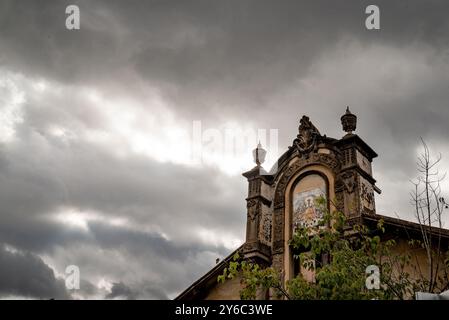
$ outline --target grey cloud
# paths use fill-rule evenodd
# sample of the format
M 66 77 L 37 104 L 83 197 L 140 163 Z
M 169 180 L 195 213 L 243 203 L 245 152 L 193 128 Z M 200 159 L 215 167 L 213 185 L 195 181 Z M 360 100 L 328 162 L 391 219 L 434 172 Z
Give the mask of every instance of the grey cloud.
M 0 248 L 0 264 L 1 268 L 0 277 L 0 294 L 7 297 L 12 295 L 22 297 L 44 299 L 69 299 L 70 297 L 66 291 L 64 281 L 56 278 L 52 269 L 47 265 L 38 257 L 30 253 L 16 253 L 6 250 L 3 243 Z
M 121 282 L 113 283 L 111 291 L 106 297 L 108 299 L 113 299 L 115 298 L 131 300 L 146 298 L 144 299 L 168 299 L 165 293 L 161 290 L 157 288 L 153 288 L 143 285 L 143 288 L 136 290 L 130 289 L 132 288 Z
M 194 279 L 199 277 L 213 265 L 216 258 L 226 256 L 230 250 L 205 244 L 187 244 L 167 240 L 162 237 L 106 225 L 95 224 L 89 227 L 96 241 L 86 242 L 81 245 L 69 243 L 63 246 L 54 248 L 52 252 L 52 263 L 60 270 L 70 263 L 79 266 L 81 273 L 81 278 L 98 285 L 101 279 L 116 282 L 122 282 L 131 288 L 135 299 L 152 298 L 159 292 L 172 296 Z M 93 291 L 98 297 L 99 288 Z M 85 292 L 86 296 L 92 296 L 92 293 Z M 86 290 L 82 283 L 81 289 Z
M 132 283 L 147 283 L 148 288 L 135 298 L 162 297 L 162 293 L 152 292 L 152 287 L 163 288 L 165 295 L 176 292 L 207 270 L 216 257 L 225 256 L 229 250 L 213 244 L 209 245 L 191 234 L 195 227 L 215 228 L 231 232 L 243 238 L 244 234 L 244 199 L 230 205 L 222 190 L 233 184 L 237 187 L 232 193 L 226 192 L 231 199 L 244 190 L 243 177 L 225 177 L 216 170 L 192 169 L 171 164 L 162 164 L 145 157 L 116 158 L 107 151 L 96 146 L 74 142 L 70 145 L 58 144 L 44 135 L 36 136 L 26 122 L 20 124 L 24 127 L 19 141 L 4 145 L 0 156 L 3 166 L 0 181 L 0 196 L 3 205 L 0 211 L 0 239 L 17 247 L 52 256 L 58 271 L 62 271 L 69 263 L 80 266 L 82 278 L 87 281 L 97 283 L 101 276 L 114 280 L 127 279 Z M 62 205 L 82 211 L 94 211 L 104 215 L 105 222 L 88 222 L 88 232 L 68 226 L 46 218 L 48 214 L 55 213 Z M 168 240 L 158 234 L 107 225 L 107 220 L 123 216 L 137 226 L 153 225 L 175 240 Z M 82 284 L 82 294 L 88 297 L 97 297 L 98 288 Z M 192 190 L 205 197 L 191 198 Z M 123 261 L 133 261 L 133 265 L 123 265 Z M 126 275 L 131 269 L 137 277 Z M 100 259 L 97 253 L 99 249 L 103 251 Z M 76 151 L 77 162 L 72 161 Z
M 136 298 L 136 294 L 127 286 L 121 282 L 117 283 L 113 283 L 113 285 L 111 291 L 106 297 L 108 299 L 118 298 L 122 297 L 130 300 L 134 300 Z
M 99 293 L 102 293 L 102 290 L 87 280 L 85 279 L 80 279 L 80 285 L 79 289 L 75 289 L 77 294 L 79 293 L 83 298 L 95 298 L 99 299 L 97 297 Z
M 126 84 L 132 72 L 138 74 L 134 81 L 158 87 L 168 97 L 173 100 L 178 112 L 203 116 L 230 115 L 237 113 L 247 116 L 252 115 L 251 109 L 267 109 L 267 99 L 282 90 L 285 85 L 309 75 L 309 68 L 324 53 L 332 49 L 344 38 L 354 38 L 368 46 L 372 43 L 401 46 L 414 42 L 422 42 L 446 50 L 448 25 L 444 1 L 423 2 L 419 1 L 378 1 L 382 16 L 382 29 L 378 32 L 368 32 L 363 26 L 365 16 L 364 9 L 371 2 L 365 1 L 330 2 L 326 1 L 241 1 L 237 3 L 201 1 L 184 2 L 130 1 L 123 5 L 123 1 L 74 1 L 80 6 L 83 16 L 83 26 L 79 32 L 69 32 L 64 29 L 64 10 L 66 3 L 61 1 L 29 4 L 8 1 L 3 4 L 5 26 L 0 33 L 4 49 L 0 61 L 21 71 L 47 75 L 64 82 L 99 83 L 105 87 L 119 81 L 124 90 L 138 90 Z
M 43 127 L 36 118 L 34 113 L 27 112 L 24 117 L 24 121 L 19 127 L 20 141 L 6 145 L 0 151 L 0 161 L 2 165 L 2 174 L 0 178 L 0 198 L 4 204 L 0 210 L 2 220 L 0 239 L 31 247 L 36 250 L 44 249 L 53 243 L 63 244 L 67 241 L 77 241 L 86 236 L 78 230 L 66 230 L 59 225 L 43 219 L 43 216 L 54 213 L 62 207 L 71 207 L 83 211 L 95 210 L 112 217 L 123 216 L 138 224 L 147 221 L 170 228 L 170 232 L 176 234 L 178 226 L 188 226 L 199 219 L 204 227 L 219 224 L 223 229 L 234 230 L 244 224 L 244 202 L 228 204 L 230 199 L 245 190 L 242 177 L 225 177 L 214 169 L 195 169 L 169 164 L 161 164 L 141 155 L 122 159 L 115 157 L 106 149 L 80 141 L 74 141 L 66 145 L 36 131 Z M 235 186 L 225 193 L 229 195 L 225 199 L 223 189 L 228 189 L 230 185 Z M 191 190 L 194 190 L 199 197 L 192 198 Z
M 0 240 L 23 250 L 50 256 L 60 271 L 69 262 L 78 262 L 87 282 L 85 295 L 91 296 L 99 292 L 94 284 L 103 276 L 114 283 L 110 298 L 162 298 L 178 292 L 211 266 L 216 256 L 228 253 L 222 244 L 205 244 L 195 232 L 200 228 L 228 233 L 244 239 L 246 183 L 242 177 L 229 177 L 210 167 L 195 169 L 169 163 L 160 163 L 143 156 L 129 153 L 123 159 L 113 155 L 110 148 L 122 148 L 119 140 L 115 146 L 98 146 L 80 138 L 64 142 L 46 133 L 49 125 L 60 125 L 76 134 L 92 129 L 108 130 L 104 116 L 79 94 L 80 88 L 93 88 L 110 97 L 124 96 L 140 101 L 147 113 L 157 112 L 147 100 L 149 90 L 159 92 L 178 121 L 186 123 L 199 119 L 213 127 L 229 119 L 255 123 L 259 128 L 279 128 L 281 150 L 289 145 L 296 134 L 299 116 L 307 113 L 322 133 L 337 137 L 341 136 L 339 118 L 348 103 L 359 118 L 357 133 L 381 155 L 374 161 L 374 173 L 384 193 L 376 199 L 379 213 L 409 215 L 408 180 L 414 176 L 415 151 L 420 136 L 447 149 L 449 115 L 448 110 L 449 24 L 446 1 L 376 1 L 381 10 L 381 31 L 369 32 L 363 26 L 367 1 L 188 1 L 61 1 L 27 2 L 5 0 L 0 3 L 0 71 L 20 73 L 33 81 L 42 78 L 50 82 L 51 93 L 44 102 L 27 86 L 27 100 L 23 107 L 23 122 L 17 125 L 17 140 L 0 146 Z M 89 222 L 87 232 L 45 218 L 62 207 L 98 212 L 106 221 Z M 69 4 L 79 4 L 81 11 L 81 31 L 71 32 L 64 29 L 65 8 Z M 112 226 L 106 222 L 123 216 L 135 225 L 155 227 L 152 231 L 132 230 L 122 226 Z M 2 257 L 16 261 L 31 260 L 40 265 L 32 256 L 16 256 L 4 251 Z M 6 284 L 0 286 L 7 294 L 14 288 Z M 46 293 L 60 292 L 48 285 Z M 58 86 L 65 88 L 58 94 Z
M 188 256 L 192 256 L 201 251 L 213 250 L 223 255 L 227 253 L 226 249 L 222 247 L 216 247 L 210 244 L 187 244 L 189 245 L 174 243 L 157 234 L 150 234 L 143 232 L 128 230 L 126 228 L 112 227 L 99 223 L 90 223 L 89 227 L 99 245 L 103 248 L 121 248 L 130 254 L 138 255 L 143 253 L 149 256 L 153 255 L 161 259 L 166 259 L 173 262 L 178 261 L 182 263 L 186 260 Z

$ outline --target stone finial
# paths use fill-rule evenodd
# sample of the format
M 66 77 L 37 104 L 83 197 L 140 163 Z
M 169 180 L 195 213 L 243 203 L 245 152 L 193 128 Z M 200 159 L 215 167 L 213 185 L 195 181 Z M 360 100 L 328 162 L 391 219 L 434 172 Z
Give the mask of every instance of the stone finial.
M 345 114 L 341 117 L 341 121 L 343 129 L 347 134 L 352 134 L 353 131 L 355 131 L 357 122 L 357 118 L 356 115 L 352 114 L 349 109 L 349 107 L 348 105 Z
M 265 161 L 266 151 L 266 150 L 262 148 L 260 141 L 255 149 L 253 151 L 253 158 L 255 163 L 259 166 Z

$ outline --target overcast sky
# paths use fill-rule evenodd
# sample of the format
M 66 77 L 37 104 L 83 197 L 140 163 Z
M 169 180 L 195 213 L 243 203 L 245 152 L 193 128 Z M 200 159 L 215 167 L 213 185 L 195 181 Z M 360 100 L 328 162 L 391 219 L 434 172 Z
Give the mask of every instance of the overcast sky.
M 339 119 L 348 104 L 358 117 L 357 133 L 380 155 L 373 163 L 374 175 L 383 194 L 376 196 L 377 213 L 412 219 L 412 208 L 409 203 L 410 179 L 416 176 L 415 162 L 421 136 L 435 153 L 442 152 L 441 172 L 447 171 L 449 161 L 449 3 L 445 1 L 265 1 L 261 0 L 217 1 L 99 1 L 0 1 L 0 298 L 173 298 L 215 264 L 215 258 L 223 258 L 243 242 L 246 222 L 245 203 L 247 184 L 241 173 L 253 166 L 249 147 L 229 153 L 223 148 L 204 148 L 203 161 L 192 161 L 193 124 L 199 120 L 203 131 L 224 133 L 228 129 L 239 130 L 278 129 L 278 156 L 291 144 L 296 135 L 299 118 L 306 113 L 323 134 L 337 138 L 344 136 Z M 64 284 L 65 267 L 76 264 L 81 270 L 81 290 L 68 291 Z M 365 29 L 365 6 L 374 3 L 380 7 L 380 30 Z M 77 4 L 81 11 L 81 30 L 67 30 L 65 8 L 71 4 Z

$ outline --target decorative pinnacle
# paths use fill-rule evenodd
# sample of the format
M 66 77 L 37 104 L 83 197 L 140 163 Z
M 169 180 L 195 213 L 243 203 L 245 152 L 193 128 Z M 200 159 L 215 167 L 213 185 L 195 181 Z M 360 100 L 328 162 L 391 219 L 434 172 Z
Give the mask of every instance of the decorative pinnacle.
M 263 149 L 261 144 L 259 140 L 259 142 L 256 148 L 256 149 L 253 150 L 253 159 L 257 166 L 259 166 L 265 161 L 266 151 L 267 150 Z
M 341 121 L 343 129 L 347 134 L 352 134 L 353 131 L 355 131 L 357 122 L 357 118 L 356 115 L 352 114 L 349 109 L 349 107 L 348 105 L 345 114 L 341 117 Z

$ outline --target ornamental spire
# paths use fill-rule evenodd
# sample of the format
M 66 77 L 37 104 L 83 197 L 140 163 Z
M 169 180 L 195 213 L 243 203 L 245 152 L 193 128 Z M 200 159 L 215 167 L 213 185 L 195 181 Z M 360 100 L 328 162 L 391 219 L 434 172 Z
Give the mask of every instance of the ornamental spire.
M 352 134 L 353 131 L 355 131 L 357 122 L 357 116 L 351 113 L 349 109 L 349 107 L 348 105 L 345 114 L 341 117 L 341 121 L 343 129 L 347 134 Z
M 259 140 L 259 142 L 256 148 L 256 149 L 253 150 L 253 155 L 254 161 L 258 167 L 265 161 L 266 151 L 267 150 L 263 149 L 261 144 Z

